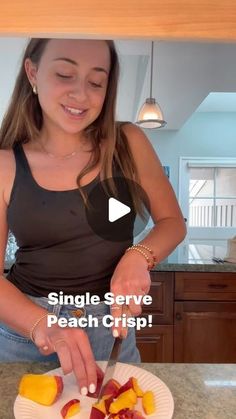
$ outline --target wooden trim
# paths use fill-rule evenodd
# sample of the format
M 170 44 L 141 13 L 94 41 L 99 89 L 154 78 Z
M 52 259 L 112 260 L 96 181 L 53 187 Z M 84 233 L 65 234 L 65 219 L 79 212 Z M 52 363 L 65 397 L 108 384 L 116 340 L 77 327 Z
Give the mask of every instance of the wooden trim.
M 26 36 L 96 38 L 109 38 L 114 39 L 129 38 L 134 39 L 199 40 L 236 41 L 236 0 L 122 0 L 58 0 L 54 2 L 46 0 L 35 2 L 31 0 L 14 0 L 10 1 L 2 1 L 0 5 L 0 36 Z

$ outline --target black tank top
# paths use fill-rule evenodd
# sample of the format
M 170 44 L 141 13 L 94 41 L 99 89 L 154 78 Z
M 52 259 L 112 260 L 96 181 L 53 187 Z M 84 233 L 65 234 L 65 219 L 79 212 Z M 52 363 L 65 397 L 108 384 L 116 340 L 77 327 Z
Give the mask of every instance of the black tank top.
M 117 264 L 127 247 L 131 245 L 132 241 L 118 242 L 106 241 L 94 233 L 87 222 L 84 202 L 79 190 L 54 191 L 48 190 L 38 185 L 32 175 L 30 167 L 22 146 L 18 143 L 13 149 L 16 162 L 16 173 L 9 203 L 7 217 L 9 228 L 15 236 L 19 248 L 16 253 L 16 261 L 6 277 L 18 288 L 23 292 L 35 296 L 47 296 L 50 291 L 62 291 L 66 294 L 84 294 L 87 290 L 103 299 L 104 292 L 110 291 L 110 279 Z M 99 181 L 99 175 L 90 183 L 84 187 L 87 194 Z M 114 176 L 121 176 L 121 172 L 113 172 Z M 119 171 L 117 166 L 113 166 L 113 170 Z

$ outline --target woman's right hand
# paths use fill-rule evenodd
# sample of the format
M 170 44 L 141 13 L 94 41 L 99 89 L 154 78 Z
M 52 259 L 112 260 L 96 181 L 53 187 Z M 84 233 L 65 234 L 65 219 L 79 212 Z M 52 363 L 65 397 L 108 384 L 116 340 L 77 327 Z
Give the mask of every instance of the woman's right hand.
M 97 367 L 87 334 L 81 328 L 68 328 L 70 327 L 60 328 L 57 324 L 53 325 L 49 328 L 47 325 L 47 319 L 45 318 L 37 327 L 34 332 L 34 342 L 43 355 L 48 355 L 56 351 L 63 371 L 64 375 L 73 371 L 77 380 L 81 394 L 85 395 L 89 392 L 94 393 L 97 386 Z

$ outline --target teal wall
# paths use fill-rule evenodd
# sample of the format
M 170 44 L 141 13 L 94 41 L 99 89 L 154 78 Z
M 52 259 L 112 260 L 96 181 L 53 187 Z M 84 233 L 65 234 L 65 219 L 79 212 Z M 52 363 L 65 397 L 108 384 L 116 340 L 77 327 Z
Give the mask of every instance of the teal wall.
M 213 113 L 209 112 L 195 112 L 179 131 L 149 130 L 145 130 L 146 134 L 151 141 L 163 165 L 170 166 L 170 180 L 178 197 L 179 157 L 236 157 L 236 113 L 232 112 L 217 112 Z

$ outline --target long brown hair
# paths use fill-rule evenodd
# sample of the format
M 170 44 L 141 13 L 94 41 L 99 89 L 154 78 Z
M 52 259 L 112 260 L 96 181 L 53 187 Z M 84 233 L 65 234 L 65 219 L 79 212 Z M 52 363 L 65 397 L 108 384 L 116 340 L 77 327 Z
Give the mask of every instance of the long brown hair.
M 113 41 L 106 40 L 110 53 L 110 68 L 106 95 L 101 113 L 91 125 L 86 128 L 85 133 L 90 139 L 92 146 L 92 150 L 91 157 L 86 165 L 79 174 L 77 178 L 78 186 L 84 199 L 86 198 L 80 186 L 81 179 L 97 165 L 101 158 L 100 144 L 103 139 L 107 140 L 104 156 L 102 161 L 101 176 L 102 179 L 109 179 L 109 186 L 114 192 L 114 184 L 112 180 L 113 173 L 112 169 L 114 160 L 117 162 L 125 177 L 139 183 L 137 169 L 127 139 L 122 129 L 122 123 L 115 122 L 115 111 L 116 105 L 117 87 L 119 75 L 119 64 L 117 52 Z M 33 63 L 38 64 L 50 39 L 48 38 L 32 38 L 26 47 L 9 106 L 4 116 L 0 130 L 0 149 L 10 149 L 17 143 L 25 143 L 33 138 L 37 138 L 41 130 L 43 123 L 42 111 L 37 96 L 33 93 L 32 88 L 25 71 L 24 65 L 26 58 L 30 58 Z M 135 207 L 140 214 L 143 214 L 141 200 L 137 188 L 132 188 L 131 192 Z

